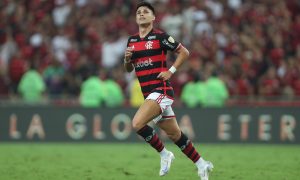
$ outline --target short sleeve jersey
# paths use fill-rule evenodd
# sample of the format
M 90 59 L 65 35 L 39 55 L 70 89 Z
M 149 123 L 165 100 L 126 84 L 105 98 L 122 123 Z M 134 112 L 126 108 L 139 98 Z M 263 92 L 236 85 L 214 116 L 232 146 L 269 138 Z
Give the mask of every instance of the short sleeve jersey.
M 159 73 L 168 70 L 166 60 L 167 51 L 177 51 L 181 48 L 181 44 L 177 42 L 170 36 L 166 33 L 156 29 L 152 29 L 145 38 L 140 38 L 138 33 L 129 37 L 127 47 L 133 47 L 133 54 L 131 60 L 134 66 L 136 75 L 139 81 L 144 97 L 145 99 L 151 92 L 156 92 L 167 95 L 170 99 L 174 97 L 174 93 L 169 80 L 165 81 L 157 78 Z

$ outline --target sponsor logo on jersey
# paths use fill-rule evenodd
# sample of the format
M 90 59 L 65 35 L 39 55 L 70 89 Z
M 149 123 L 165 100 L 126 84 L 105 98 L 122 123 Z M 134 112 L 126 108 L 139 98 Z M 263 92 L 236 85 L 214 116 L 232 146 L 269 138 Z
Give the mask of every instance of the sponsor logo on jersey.
M 148 39 L 149 40 L 151 40 L 156 39 L 156 35 L 151 35 L 153 36 L 149 36 Z
M 176 46 L 172 44 L 167 40 L 165 38 L 162 42 L 163 44 L 171 48 L 172 49 L 176 48 L 174 47 Z
M 152 59 L 150 58 L 147 60 L 143 61 L 139 61 L 135 63 L 135 67 L 138 68 L 150 66 L 153 66 L 152 61 Z
M 137 39 L 130 39 L 130 42 L 137 42 Z
M 153 42 L 151 41 L 147 41 L 145 45 L 145 48 L 148 49 L 153 49 Z
M 175 43 L 175 41 L 173 37 L 169 36 L 168 41 L 171 43 Z

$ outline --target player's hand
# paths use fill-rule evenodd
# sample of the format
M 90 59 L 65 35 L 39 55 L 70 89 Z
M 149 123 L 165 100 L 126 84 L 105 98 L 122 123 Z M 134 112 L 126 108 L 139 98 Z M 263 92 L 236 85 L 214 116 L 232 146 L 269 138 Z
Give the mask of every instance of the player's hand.
M 131 47 L 127 47 L 126 51 L 125 49 L 124 60 L 125 62 L 129 62 L 131 59 L 133 52 L 134 49 Z
M 172 74 L 170 71 L 166 71 L 162 72 L 156 77 L 164 81 L 169 80 L 171 78 Z

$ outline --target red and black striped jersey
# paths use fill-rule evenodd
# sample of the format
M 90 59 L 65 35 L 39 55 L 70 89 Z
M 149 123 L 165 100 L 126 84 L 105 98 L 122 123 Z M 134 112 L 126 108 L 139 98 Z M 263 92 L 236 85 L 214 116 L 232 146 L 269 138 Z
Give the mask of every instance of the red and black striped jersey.
M 176 51 L 181 48 L 181 44 L 177 42 L 170 36 L 166 33 L 156 29 L 152 29 L 145 38 L 140 38 L 139 33 L 129 37 L 127 47 L 133 47 L 133 54 L 131 60 L 134 65 L 136 75 L 139 81 L 144 97 L 145 99 L 151 92 L 157 92 L 165 94 L 171 98 L 175 97 L 174 96 L 173 88 L 171 86 L 170 82 L 159 79 L 157 77 L 160 72 L 167 71 L 167 66 L 166 59 L 167 51 Z

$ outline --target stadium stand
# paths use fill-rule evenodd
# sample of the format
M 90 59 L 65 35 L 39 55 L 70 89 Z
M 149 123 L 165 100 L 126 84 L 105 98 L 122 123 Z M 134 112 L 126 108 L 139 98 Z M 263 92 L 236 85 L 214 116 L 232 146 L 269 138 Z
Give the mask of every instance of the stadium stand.
M 176 96 L 180 97 L 184 85 L 191 81 L 205 80 L 212 72 L 217 73 L 219 78 L 223 80 L 229 92 L 229 105 L 267 101 L 273 103 L 279 103 L 299 100 L 300 94 L 300 2 L 296 0 L 281 1 L 267 0 L 263 1 L 253 0 L 207 0 L 203 1 L 191 0 L 176 1 L 172 0 L 150 0 L 157 6 L 156 20 L 159 26 L 187 47 L 190 51 L 191 56 L 187 63 L 173 76 L 172 83 L 175 89 Z M 137 29 L 135 22 L 135 5 L 139 1 L 121 0 L 0 0 L 0 98 L 2 102 L 15 100 L 19 97 L 17 88 L 23 74 L 28 70 L 30 65 L 34 64 L 43 77 L 46 84 L 46 95 L 50 101 L 59 104 L 77 104 L 81 83 L 87 78 L 88 70 L 92 67 L 98 67 L 102 79 L 109 77 L 118 83 L 122 89 L 125 97 L 129 96 L 134 75 L 124 75 L 122 60 L 128 35 L 135 33 Z M 169 54 L 168 61 L 172 62 L 173 54 Z M 177 106 L 182 105 L 178 99 Z

